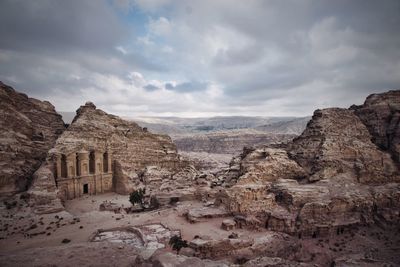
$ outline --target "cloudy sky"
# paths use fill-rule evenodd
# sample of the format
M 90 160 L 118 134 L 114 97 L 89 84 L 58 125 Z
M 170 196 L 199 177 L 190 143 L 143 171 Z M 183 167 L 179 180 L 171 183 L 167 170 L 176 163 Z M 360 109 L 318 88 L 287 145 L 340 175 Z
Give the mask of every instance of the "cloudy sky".
M 367 94 L 400 88 L 400 1 L 396 0 L 273 0 L 200 0 L 196 1 L 150 0 L 34 0 L 0 0 L 0 80 L 31 96 L 51 101 L 58 111 L 74 111 L 88 99 L 107 112 L 128 116 L 205 116 L 226 115 L 299 116 L 312 114 L 314 109 L 333 106 L 346 107 L 354 103 L 361 104 Z

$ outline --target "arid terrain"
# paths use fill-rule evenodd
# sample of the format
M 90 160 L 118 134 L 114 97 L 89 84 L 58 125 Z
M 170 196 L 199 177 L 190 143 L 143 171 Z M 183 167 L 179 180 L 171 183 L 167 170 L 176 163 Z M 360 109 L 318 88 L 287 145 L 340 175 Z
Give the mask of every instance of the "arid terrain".
M 368 96 L 362 105 L 346 108 L 329 108 L 315 111 L 311 118 L 248 118 L 238 117 L 195 119 L 161 118 L 143 119 L 138 123 L 102 111 L 89 101 L 78 109 L 73 119 L 67 125 L 51 103 L 31 98 L 2 83 L 0 93 L 0 197 L 0 266 L 266 266 L 400 266 L 400 90 L 395 90 Z M 187 241 L 177 254 L 168 243 L 174 235 Z M 130 194 L 144 189 L 142 203 L 131 204 Z

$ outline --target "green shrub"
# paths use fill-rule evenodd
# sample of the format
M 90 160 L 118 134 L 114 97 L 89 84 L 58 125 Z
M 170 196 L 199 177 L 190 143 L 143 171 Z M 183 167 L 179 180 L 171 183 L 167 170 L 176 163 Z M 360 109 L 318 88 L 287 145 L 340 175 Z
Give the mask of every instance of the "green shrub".
M 188 247 L 187 241 L 182 239 L 181 236 L 180 236 L 175 235 L 171 237 L 169 241 L 169 245 L 173 248 L 172 249 L 177 251 L 177 254 L 179 254 L 179 251 L 184 247 Z
M 129 200 L 132 204 L 132 205 L 139 204 L 143 210 L 144 206 L 144 202 L 145 188 L 140 188 L 137 190 L 133 191 L 130 195 Z

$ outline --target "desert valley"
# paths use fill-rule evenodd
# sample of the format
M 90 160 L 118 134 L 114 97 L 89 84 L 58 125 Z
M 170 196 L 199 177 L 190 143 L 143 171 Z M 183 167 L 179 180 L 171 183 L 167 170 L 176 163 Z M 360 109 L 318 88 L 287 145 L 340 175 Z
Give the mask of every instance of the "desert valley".
M 302 127 L 303 118 L 281 118 L 267 125 L 264 117 L 261 122 L 244 124 L 237 118 L 202 119 L 200 131 L 196 121 L 175 123 L 173 137 L 160 133 L 172 129 L 171 124 L 153 123 L 140 119 L 138 123 L 106 113 L 90 102 L 81 106 L 70 123 L 66 125 L 51 103 L 31 98 L 1 83 L 1 191 L 0 213 L 1 219 L 0 266 L 396 266 L 400 264 L 400 178 L 399 174 L 400 136 L 400 90 L 367 96 L 363 105 L 347 108 L 329 108 L 316 111 Z M 181 238 L 179 247 L 173 247 L 172 237 Z M 227 126 L 210 126 L 214 120 L 220 125 L 222 119 Z M 234 120 L 238 123 L 233 128 L 228 122 Z
M 400 0 L 189 0 L 0 0 L 0 267 L 331 267 L 400 267 Z

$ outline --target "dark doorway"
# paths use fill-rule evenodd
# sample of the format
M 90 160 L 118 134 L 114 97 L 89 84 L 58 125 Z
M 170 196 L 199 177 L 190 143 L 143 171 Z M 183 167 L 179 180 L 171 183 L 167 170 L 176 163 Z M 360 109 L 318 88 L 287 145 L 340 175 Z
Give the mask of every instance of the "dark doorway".
M 89 193 L 88 184 L 84 184 L 83 187 L 83 192 L 84 194 L 88 194 Z

